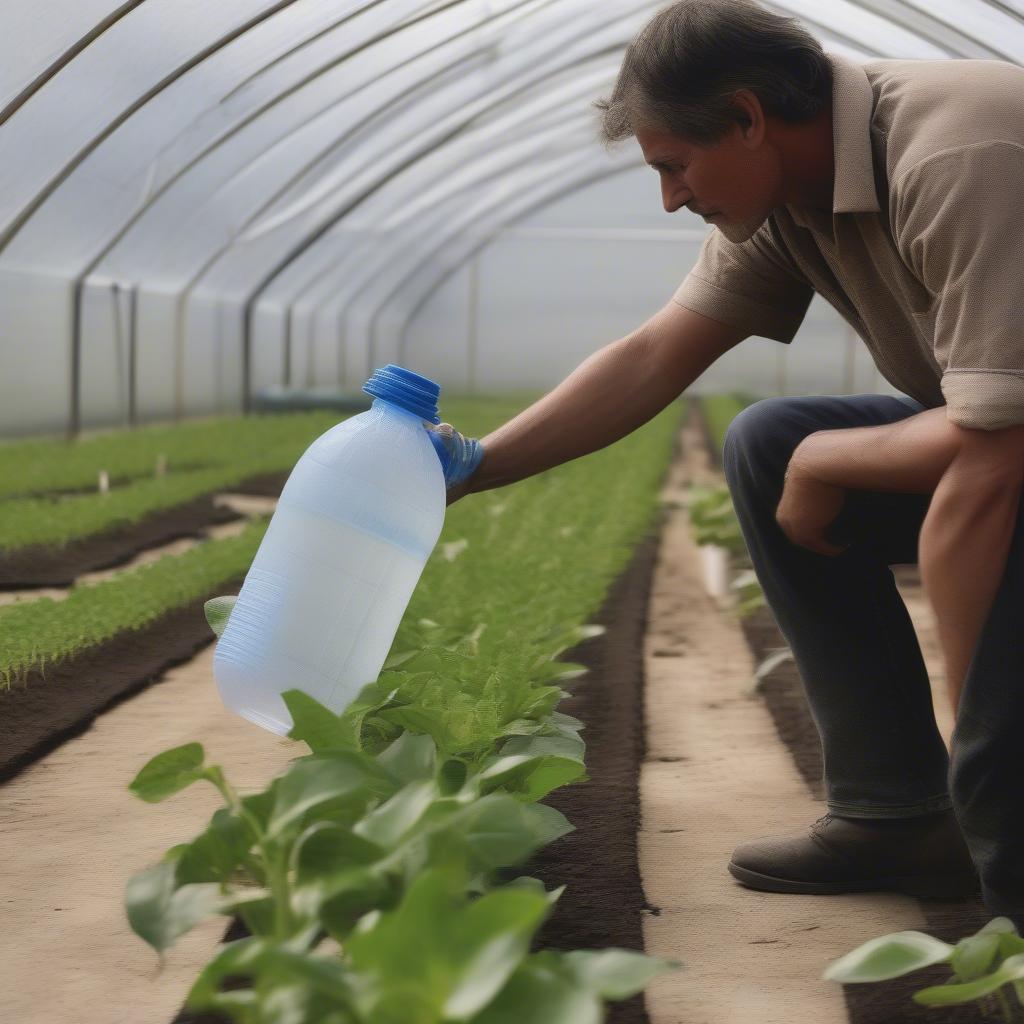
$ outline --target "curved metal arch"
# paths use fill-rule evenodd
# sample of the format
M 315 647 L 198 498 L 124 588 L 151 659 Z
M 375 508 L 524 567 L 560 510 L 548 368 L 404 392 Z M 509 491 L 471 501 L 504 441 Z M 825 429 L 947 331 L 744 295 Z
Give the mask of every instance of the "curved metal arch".
M 488 101 L 493 103 L 496 101 L 493 99 Z M 465 121 L 465 112 L 463 112 L 463 117 Z
M 367 260 L 385 263 L 406 244 L 402 227 L 412 225 L 422 232 L 421 218 L 430 216 L 429 211 L 453 193 L 464 193 L 472 182 L 488 182 L 498 173 L 515 176 L 518 167 L 506 164 L 505 149 L 544 143 L 543 135 L 554 129 L 561 131 L 579 120 L 579 111 L 563 108 L 608 83 L 614 76 L 618 62 L 605 59 L 575 65 L 557 88 L 550 87 L 475 126 L 467 126 L 458 148 L 453 146 L 438 148 L 390 179 L 347 218 L 307 249 L 270 285 L 263 300 L 288 308 L 290 321 L 319 300 L 314 296 L 324 285 L 344 263 L 364 268 Z M 375 237 L 366 247 L 352 241 L 363 229 Z M 473 150 L 480 155 L 472 162 L 464 161 L 462 150 Z M 344 256 L 339 250 L 339 237 L 349 250 Z M 309 263 L 313 272 L 302 269 Z

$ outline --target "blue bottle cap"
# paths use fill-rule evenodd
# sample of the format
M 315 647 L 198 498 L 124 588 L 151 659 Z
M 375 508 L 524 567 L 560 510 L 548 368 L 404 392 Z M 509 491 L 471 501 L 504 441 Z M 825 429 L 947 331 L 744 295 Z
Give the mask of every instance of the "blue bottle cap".
M 366 393 L 389 401 L 431 423 L 438 425 L 441 421 L 438 412 L 437 402 L 440 392 L 440 386 L 435 382 L 408 369 L 388 363 L 385 367 L 376 369 L 361 390 Z

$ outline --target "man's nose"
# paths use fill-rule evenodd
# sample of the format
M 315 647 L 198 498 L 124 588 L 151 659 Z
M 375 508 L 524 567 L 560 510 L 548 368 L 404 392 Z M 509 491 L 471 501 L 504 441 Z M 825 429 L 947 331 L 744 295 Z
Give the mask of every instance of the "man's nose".
M 692 200 L 692 193 L 687 189 L 666 181 L 662 186 L 663 207 L 668 214 L 674 212 Z

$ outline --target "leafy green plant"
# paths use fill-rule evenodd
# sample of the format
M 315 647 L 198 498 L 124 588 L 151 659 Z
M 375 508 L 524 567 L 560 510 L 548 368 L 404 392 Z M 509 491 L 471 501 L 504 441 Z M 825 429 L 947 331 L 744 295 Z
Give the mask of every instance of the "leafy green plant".
M 732 553 L 739 554 L 746 551 L 745 543 L 732 504 L 730 492 L 727 487 L 694 486 L 689 489 L 688 498 L 689 517 L 697 544 L 716 544 L 726 548 Z
M 561 813 L 534 800 L 583 773 L 582 743 L 565 722 L 560 736 L 512 736 L 477 770 L 440 754 L 431 734 L 405 731 L 375 758 L 363 749 L 361 737 L 367 718 L 402 706 L 396 690 L 386 691 L 380 681 L 368 685 L 339 717 L 297 689 L 283 695 L 295 725 L 289 735 L 310 747 L 261 793 L 242 797 L 230 786 L 218 765 L 207 766 L 198 742 L 168 750 L 147 762 L 128 788 L 143 800 L 159 803 L 201 780 L 215 785 L 226 801 L 199 836 L 168 851 L 161 862 L 131 879 L 126 888 L 126 911 L 132 929 L 163 957 L 167 948 L 210 914 L 240 915 L 252 935 L 224 947 L 199 976 L 187 999 L 189 1010 L 221 1010 L 244 1024 L 278 1021 L 386 1024 L 467 1021 L 488 1024 L 512 1021 L 523 1000 L 537 1022 L 601 1021 L 602 998 L 624 998 L 640 990 L 651 977 L 680 964 L 617 949 L 594 954 L 528 954 L 530 940 L 563 890 L 548 894 L 538 880 L 524 877 L 500 886 L 498 874 L 573 829 Z M 248 977 L 251 987 L 222 993 L 219 985 L 229 975 Z M 340 956 L 316 949 L 328 938 L 340 946 Z
M 1020 1007 L 1024 1006 L 1024 942 L 1013 921 L 1005 917 L 995 917 L 976 933 L 950 945 L 920 931 L 902 931 L 870 940 L 831 964 L 822 975 L 823 979 L 845 983 L 875 982 L 898 977 L 934 964 L 948 963 L 952 975 L 944 984 L 927 987 L 912 994 L 913 1001 L 924 1006 L 941 1006 L 994 1000 L 1006 1022 L 1021 1021 Z
M 738 591 L 735 609 L 742 619 L 766 604 L 761 587 L 756 575 L 750 567 L 748 551 L 734 509 L 728 488 L 724 486 L 692 486 L 689 491 L 687 501 L 694 538 L 698 545 L 712 544 L 724 547 L 729 552 L 730 560 L 744 569 L 731 583 L 731 589 Z

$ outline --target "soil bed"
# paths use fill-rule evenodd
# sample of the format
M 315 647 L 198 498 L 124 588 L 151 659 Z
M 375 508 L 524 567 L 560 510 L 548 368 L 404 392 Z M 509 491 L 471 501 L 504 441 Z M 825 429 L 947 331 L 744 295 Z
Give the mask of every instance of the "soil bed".
M 214 504 L 214 495 L 210 494 L 148 516 L 138 522 L 74 541 L 60 548 L 35 545 L 0 554 L 0 589 L 70 586 L 78 576 L 91 571 L 119 566 L 129 561 L 140 552 L 182 537 L 199 537 L 205 527 L 237 521 L 245 517 L 234 511 Z M 253 476 L 221 490 L 255 496 L 279 497 L 290 471 Z
M 72 657 L 47 666 L 44 673 L 30 672 L 25 683 L 0 691 L 0 718 L 3 722 L 3 745 L 0 751 L 0 783 L 8 779 L 67 740 L 89 728 L 96 716 L 157 681 L 168 668 L 186 661 L 215 639 L 205 619 L 203 604 L 207 599 L 241 590 L 241 579 L 219 586 L 215 592 L 157 618 L 143 629 L 123 631 L 104 643 L 89 648 Z

